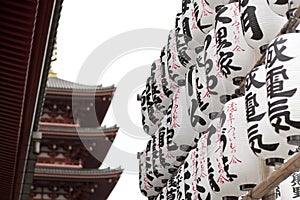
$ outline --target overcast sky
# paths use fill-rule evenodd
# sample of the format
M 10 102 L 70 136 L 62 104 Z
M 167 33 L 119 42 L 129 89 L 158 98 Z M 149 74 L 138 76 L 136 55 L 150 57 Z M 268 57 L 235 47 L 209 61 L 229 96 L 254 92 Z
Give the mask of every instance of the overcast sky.
M 107 70 L 98 77 L 97 83 L 104 86 L 108 86 L 113 84 L 120 88 L 124 87 L 124 82 L 130 84 L 132 75 L 137 72 L 139 67 L 147 65 L 150 73 L 150 65 L 154 60 L 159 58 L 160 49 L 167 41 L 167 30 L 174 28 L 176 13 L 181 11 L 181 1 L 167 0 L 154 0 L 150 1 L 142 0 L 114 0 L 110 1 L 90 0 L 83 1 L 75 0 L 64 0 L 63 8 L 58 30 L 57 42 L 58 50 L 57 60 L 53 66 L 53 70 L 58 73 L 58 77 L 67 80 L 75 82 L 89 82 L 89 78 L 99 67 L 103 67 Z M 134 125 L 133 129 L 121 126 L 111 150 L 104 162 L 104 167 L 109 166 L 113 168 L 121 165 L 125 170 L 114 190 L 110 195 L 109 200 L 129 199 L 145 199 L 140 193 L 138 183 L 138 161 L 135 156 L 137 151 L 143 150 L 148 139 L 141 129 L 140 103 L 136 101 L 136 95 L 142 88 L 142 84 L 138 84 L 133 88 L 129 89 L 129 98 L 121 101 L 114 99 L 110 108 L 102 125 L 110 126 L 116 124 L 122 124 L 122 119 L 118 118 L 118 113 L 126 113 L 131 121 L 128 126 Z M 108 47 L 114 47 L 117 53 L 119 48 L 109 44 L 116 40 L 115 37 L 121 37 L 126 32 L 130 31 L 134 37 L 137 29 L 152 28 L 161 29 L 162 37 L 157 37 L 159 48 L 157 48 L 157 44 L 153 44 L 153 48 L 130 49 L 122 55 L 116 55 L 115 59 L 110 62 L 108 66 L 96 66 L 100 63 L 105 63 L 103 59 L 108 58 L 112 51 L 99 55 L 99 61 L 94 61 L 95 65 L 89 68 L 84 65 L 93 53 L 98 51 L 108 43 Z M 122 104 L 123 110 L 112 109 L 115 100 L 115 105 Z M 124 97 L 124 89 L 123 92 L 117 89 L 115 96 L 120 96 Z M 132 41 L 130 39 L 120 43 L 120 47 L 127 44 Z M 141 78 L 146 78 L 148 74 L 142 73 Z M 83 70 L 85 74 L 85 79 L 82 79 Z M 136 36 L 136 40 L 141 40 L 140 36 Z M 132 78 L 132 84 L 136 83 Z M 132 134 L 129 130 L 134 130 Z M 143 38 L 149 40 L 152 38 Z

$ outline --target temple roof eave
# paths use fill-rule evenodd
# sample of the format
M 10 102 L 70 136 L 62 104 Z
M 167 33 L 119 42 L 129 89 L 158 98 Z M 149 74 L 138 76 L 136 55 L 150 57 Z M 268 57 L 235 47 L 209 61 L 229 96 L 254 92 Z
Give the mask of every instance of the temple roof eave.
M 52 135 L 67 136 L 93 137 L 106 136 L 113 136 L 115 137 L 117 132 L 118 132 L 119 129 L 120 128 L 115 125 L 111 127 L 96 127 L 92 128 L 78 127 L 71 127 L 55 126 L 51 126 L 43 125 L 39 127 L 39 131 L 43 133 L 43 135 L 48 136 Z
M 104 87 L 101 85 L 88 85 L 76 83 L 58 78 L 56 77 L 49 77 L 47 82 L 47 86 L 46 93 L 50 94 L 54 94 L 75 95 L 89 95 L 91 94 L 96 95 L 94 94 L 103 95 L 112 94 L 115 90 L 116 89 L 114 85 Z
M 34 175 L 36 180 L 46 178 L 58 180 L 56 179 L 60 178 L 67 179 L 76 181 L 76 180 L 80 179 L 81 181 L 86 180 L 93 180 L 95 181 L 101 179 L 114 178 L 119 179 L 123 171 L 120 167 L 115 169 L 105 168 L 107 169 L 72 169 L 52 168 L 43 168 L 37 167 L 36 169 L 35 167 Z

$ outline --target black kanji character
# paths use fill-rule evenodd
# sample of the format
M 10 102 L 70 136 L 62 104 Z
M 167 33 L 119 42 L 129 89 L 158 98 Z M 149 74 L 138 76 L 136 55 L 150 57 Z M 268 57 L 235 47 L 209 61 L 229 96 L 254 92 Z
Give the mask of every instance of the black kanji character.
M 230 165 L 229 167 L 228 161 L 228 157 L 227 156 L 223 156 L 222 159 L 222 160 L 224 167 L 224 171 L 226 172 L 226 176 L 229 180 L 230 182 L 234 181 L 235 178 L 238 178 L 237 174 L 230 174 L 229 169 Z
M 281 130 L 287 131 L 290 130 L 290 126 L 291 126 L 298 129 L 300 128 L 300 122 L 291 120 L 290 117 L 290 111 L 288 110 L 287 99 L 283 99 L 270 103 L 271 102 L 268 103 L 269 109 L 269 113 L 271 124 L 275 129 L 275 130 L 278 134 L 280 129 Z M 282 124 L 282 121 L 284 120 L 286 125 Z
M 250 27 L 252 34 L 251 39 L 256 40 L 261 40 L 263 37 L 263 33 L 261 29 L 257 20 L 255 10 L 256 12 L 256 7 L 252 6 L 247 6 L 247 7 L 241 15 L 242 27 L 244 32 L 247 32 L 249 29 Z
M 254 125 L 253 125 L 249 128 L 248 129 L 248 136 L 250 147 L 254 153 L 256 155 L 257 155 L 261 153 L 261 149 L 268 151 L 274 151 L 278 148 L 279 144 L 279 143 L 268 144 L 264 144 L 262 140 L 262 134 L 257 134 L 259 133 L 257 127 L 258 129 L 258 125 L 256 124 Z M 257 148 L 258 147 L 260 148 Z
M 208 175 L 209 183 L 209 184 L 212 190 L 216 192 L 219 192 L 220 190 L 220 188 L 216 182 L 214 178 L 214 173 L 213 175 L 214 169 L 212 167 L 212 163 L 210 162 L 210 158 L 207 158 L 208 168 L 209 177 Z
M 286 73 L 286 69 L 283 69 L 283 68 L 282 64 L 281 66 L 275 67 L 268 71 L 267 74 L 267 93 L 268 97 L 272 98 L 277 97 L 291 97 L 296 93 L 297 89 L 297 88 L 287 91 L 284 91 L 284 85 L 283 87 L 284 81 L 284 80 L 288 80 L 289 78 Z
M 224 48 L 228 48 L 228 47 L 232 46 L 232 43 L 227 40 L 227 31 L 226 27 L 223 27 L 219 28 L 216 32 L 216 38 L 217 48 L 217 52 L 218 54 L 220 50 Z
M 219 60 L 220 68 L 222 73 L 226 78 L 231 74 L 231 70 L 236 71 L 238 71 L 242 69 L 241 67 L 232 65 L 232 60 L 233 62 L 232 58 L 234 55 L 234 53 L 232 52 L 228 52 L 224 53 L 222 50 L 219 54 L 220 56 Z
M 259 105 L 256 99 L 256 94 L 254 94 L 251 92 L 250 92 L 245 96 L 246 110 L 246 117 L 248 122 L 259 121 L 263 118 L 266 113 L 265 112 L 261 114 L 257 115 L 256 113 L 256 109 Z
M 270 44 L 268 48 L 268 51 L 266 59 L 266 68 L 270 68 L 273 66 L 277 59 L 280 61 L 284 62 L 293 59 L 293 57 L 290 57 L 283 54 L 283 53 L 286 49 L 286 46 L 283 45 L 287 40 L 288 39 L 280 38 L 276 38 L 273 43 Z M 282 47 L 281 46 L 280 50 L 278 45 L 282 45 Z
M 220 22 L 226 24 L 232 22 L 232 19 L 231 18 L 222 16 L 222 15 L 228 8 L 229 7 L 224 6 L 220 9 L 219 9 L 216 15 L 215 20 L 216 18 L 216 23 Z
M 254 67 L 252 71 L 250 71 L 252 72 L 248 74 L 245 89 L 246 87 L 246 91 L 250 91 L 249 90 L 252 86 L 258 89 L 265 85 L 265 82 L 261 82 L 257 80 L 256 79 L 256 72 L 259 68 L 258 67 L 260 66 L 255 66 L 257 67 Z

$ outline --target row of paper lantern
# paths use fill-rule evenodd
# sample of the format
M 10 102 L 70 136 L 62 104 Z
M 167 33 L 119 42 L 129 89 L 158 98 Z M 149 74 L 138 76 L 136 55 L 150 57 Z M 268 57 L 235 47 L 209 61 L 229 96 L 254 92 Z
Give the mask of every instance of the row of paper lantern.
M 260 158 L 266 159 L 266 163 L 270 165 L 280 164 L 293 155 L 297 148 L 288 144 L 286 140 L 276 134 L 266 114 L 267 108 L 267 101 L 266 72 L 264 64 L 254 68 L 254 70 L 248 75 L 245 96 L 241 96 L 230 100 L 225 104 L 220 115 L 213 119 L 209 125 L 207 132 L 201 136 L 196 149 L 192 149 L 184 164 L 184 173 L 180 175 L 178 171 L 177 176 L 179 180 L 189 178 L 184 183 L 185 192 L 178 191 L 181 195 L 205 195 L 200 198 L 208 195 L 205 191 L 211 191 L 210 194 L 215 200 L 221 197 L 224 199 L 237 199 L 258 184 L 262 179 L 262 163 Z M 278 37 L 275 41 L 284 38 L 291 42 L 300 37 L 298 34 L 291 34 Z M 254 108 L 256 115 L 247 114 L 247 111 L 252 104 L 255 106 L 262 106 L 266 110 Z M 251 92 L 258 89 L 254 86 L 259 86 L 260 91 L 255 91 L 258 98 L 253 102 L 248 102 Z M 199 182 L 199 177 L 203 177 L 200 181 L 197 191 L 197 185 L 192 185 Z M 275 44 L 271 43 L 270 47 Z
M 300 1 L 298 0 L 285 0 L 281 1 L 275 0 L 262 0 L 266 2 L 273 12 L 274 12 L 279 15 L 284 16 L 285 16 L 288 9 L 292 9 L 298 7 L 300 3 L 299 4 Z M 202 7 L 204 7 L 207 9 L 214 10 L 219 6 L 225 5 L 229 3 L 231 1 L 229 0 L 204 0 L 206 1 L 199 0 L 194 1 L 200 4 L 200 2 L 203 6 L 204 4 L 206 5 Z M 248 2 L 248 0 L 244 1 L 242 0 L 236 0 L 236 2 L 239 2 L 243 4 L 243 3 Z M 184 3 L 192 1 L 190 0 L 183 0 L 183 5 L 184 7 Z M 181 10 L 186 10 L 183 6 L 183 9 Z
M 155 132 L 163 115 L 171 101 L 172 95 L 172 90 L 178 85 L 184 83 L 187 70 L 198 63 L 196 76 L 206 76 L 206 86 L 201 90 L 206 94 L 202 100 L 204 105 L 212 104 L 206 108 L 204 114 L 209 115 L 213 115 L 219 112 L 224 104 L 236 91 L 245 75 L 247 74 L 254 64 L 254 51 L 246 44 L 240 20 L 239 3 L 234 3 L 219 8 L 215 26 L 205 37 L 204 44 L 204 51 L 200 50 L 203 46 L 199 45 L 191 48 L 190 41 L 186 35 L 179 32 L 176 30 L 186 30 L 180 27 L 180 19 L 178 22 L 178 27 L 170 32 L 169 36 L 168 45 L 163 49 L 161 58 L 154 66 L 162 65 L 152 72 L 151 80 L 146 81 L 150 84 L 155 84 L 157 94 L 153 94 L 154 98 L 154 105 L 159 111 L 156 118 L 153 113 L 149 114 L 143 112 L 144 117 L 143 123 L 145 131 L 151 135 Z M 208 128 L 202 125 L 196 131 L 202 131 Z M 274 27 L 275 21 L 269 24 Z M 152 124 L 147 118 L 151 118 Z M 219 21 L 227 21 L 226 23 Z M 146 111 L 144 107 L 143 111 Z
M 234 162 L 241 161 L 232 154 L 244 153 L 238 151 L 234 143 L 243 144 L 240 148 L 251 146 L 243 156 L 254 159 L 242 162 L 249 164 L 235 166 L 232 173 L 246 168 L 243 166 L 259 166 L 259 161 L 251 151 L 272 164 L 283 161 L 294 151 L 294 147 L 289 146 L 284 139 L 275 134 L 273 128 L 277 132 L 289 137 L 290 141 L 297 141 L 297 134 L 290 137 L 286 127 L 292 125 L 292 135 L 297 129 L 297 110 L 286 118 L 282 113 L 278 119 L 278 109 L 288 105 L 279 106 L 275 103 L 286 101 L 277 97 L 273 99 L 269 96 L 269 105 L 274 105 L 276 113 L 268 118 L 266 112 L 268 108 L 266 97 L 258 99 L 266 102 L 257 102 L 257 96 L 269 93 L 274 84 L 266 83 L 268 73 L 268 81 L 278 79 L 278 70 L 275 75 L 272 70 L 262 71 L 258 75 L 254 74 L 260 67 L 255 68 L 248 79 L 247 85 L 251 85 L 252 78 L 264 75 L 258 82 L 265 87 L 255 88 L 247 87 L 246 96 L 235 99 L 230 99 L 238 96 L 237 90 L 244 76 L 249 72 L 254 60 L 253 49 L 248 46 L 250 42 L 243 35 L 241 16 L 246 16 L 239 12 L 240 5 L 248 11 L 251 6 L 258 2 L 251 0 L 247 3 L 234 3 L 218 8 L 216 21 L 212 23 L 212 29 L 205 35 L 204 40 L 194 33 L 200 30 L 193 29 L 194 25 L 190 21 L 204 19 L 206 15 L 197 18 L 193 13 L 199 13 L 199 6 L 202 5 L 202 12 L 209 10 L 204 1 L 198 2 L 198 7 L 195 2 L 183 1 L 183 13 L 178 16 L 177 27 L 170 32 L 167 46 L 163 48 L 160 59 L 153 63 L 146 88 L 142 95 L 142 105 L 143 125 L 145 132 L 152 136 L 140 159 L 140 187 L 145 196 L 154 197 L 164 188 L 168 181 L 178 169 L 203 132 L 216 131 L 211 133 L 210 142 L 213 137 L 220 142 L 213 146 L 213 152 L 220 152 L 211 155 L 211 168 L 218 172 L 225 157 L 232 158 Z M 222 112 L 232 123 L 237 119 L 236 128 L 226 122 L 228 134 L 214 134 L 221 130 L 220 121 L 220 112 L 230 102 L 231 104 L 229 109 L 236 110 L 238 105 L 243 104 L 245 108 L 239 108 L 240 116 L 247 116 L 248 123 L 242 119 L 233 117 L 233 112 Z M 297 93 L 294 88 L 290 89 L 294 82 L 288 78 L 283 68 L 280 74 L 287 83 L 284 89 L 297 98 Z M 285 46 L 290 45 L 289 49 L 294 49 L 298 46 L 293 39 L 286 41 L 293 41 L 289 43 L 277 43 L 283 39 L 279 37 L 269 57 L 278 53 L 277 45 Z M 265 113 L 259 121 L 249 120 L 256 110 Z M 297 62 L 297 55 L 292 54 L 293 59 L 287 60 L 278 60 L 290 65 Z M 267 39 L 261 41 L 256 48 L 269 42 L 270 34 L 263 32 Z M 223 172 L 229 176 L 231 172 L 226 172 L 230 166 L 223 163 Z M 242 130 L 245 134 L 239 134 L 238 138 L 232 130 Z M 264 126 L 270 118 L 274 126 Z M 280 119 L 289 120 L 281 128 Z M 244 187 L 252 187 L 256 182 L 244 184 Z M 231 180 L 229 185 L 222 186 L 231 192 Z M 275 21 L 268 24 L 274 27 Z M 256 89 L 265 88 L 259 93 Z M 269 71 L 273 73 L 274 77 L 270 77 Z M 255 102 L 251 93 L 256 95 Z M 204 48 L 201 44 L 202 39 L 204 43 Z M 226 146 L 223 141 L 229 142 Z M 299 34 L 293 34 L 296 38 Z M 274 60 L 270 58 L 266 62 Z M 241 101 L 236 103 L 230 101 Z M 193 6 L 195 10 L 191 10 Z
M 168 80 L 168 83 L 173 84 L 167 87 L 169 97 L 157 89 L 162 87 L 162 82 L 152 81 L 150 77 L 147 81 L 146 88 L 142 94 L 142 110 L 144 122 L 144 130 L 149 133 L 152 133 L 146 149 L 140 156 L 140 183 L 141 191 L 147 196 L 156 196 L 166 184 L 168 181 L 178 169 L 185 159 L 192 147 L 196 145 L 199 135 L 191 126 L 188 120 L 189 117 L 186 102 L 186 93 L 184 85 L 177 84 L 173 81 Z M 168 66 L 157 61 L 152 66 L 152 75 L 156 76 L 156 74 L 160 72 L 160 68 Z M 163 70 L 168 73 L 167 69 Z
M 208 134 L 205 134 L 199 141 L 197 148 L 191 150 L 184 164 L 179 169 L 176 175 L 171 178 L 158 196 L 153 198 L 158 200 L 175 199 L 181 200 L 192 199 L 220 200 L 223 199 L 241 199 L 246 193 L 246 191 L 239 191 L 239 184 L 235 182 L 229 182 L 225 179 L 223 179 L 224 183 L 217 187 L 212 180 L 212 174 L 214 175 L 218 172 L 212 171 L 212 165 L 210 165 L 209 148 L 207 144 L 207 140 Z M 277 200 L 286 200 L 299 199 L 300 197 L 299 191 L 300 185 L 300 173 L 296 172 L 289 177 L 278 186 L 275 191 Z M 251 168 L 247 173 L 257 179 L 258 170 L 251 174 Z M 235 174 L 231 174 L 232 178 Z M 249 167 L 245 169 L 248 170 Z
M 300 0 L 286 0 L 282 1 L 272 0 L 238 0 L 236 5 L 239 7 L 240 13 L 236 13 L 240 19 L 236 21 L 235 26 L 239 25 L 243 27 L 244 31 L 244 37 L 248 45 L 252 48 L 257 49 L 263 45 L 268 44 L 280 30 L 282 26 L 286 21 L 286 12 L 290 9 L 297 8 L 300 4 Z M 182 6 L 182 10 L 180 14 L 182 22 L 176 21 L 182 28 L 180 31 L 191 40 L 199 45 L 203 45 L 204 39 L 209 31 L 215 27 L 216 23 L 229 23 L 231 19 L 224 17 L 219 18 L 219 14 L 226 10 L 221 8 L 230 2 L 230 0 L 183 0 Z M 222 9 L 222 11 L 218 10 Z

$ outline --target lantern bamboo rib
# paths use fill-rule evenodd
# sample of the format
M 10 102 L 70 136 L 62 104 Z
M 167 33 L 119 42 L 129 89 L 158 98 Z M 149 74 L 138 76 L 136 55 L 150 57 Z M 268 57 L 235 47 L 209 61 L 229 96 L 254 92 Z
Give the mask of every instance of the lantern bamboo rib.
M 271 193 L 272 194 L 268 193 L 272 190 L 284 180 L 289 177 L 292 173 L 299 171 L 300 171 L 300 153 L 297 153 L 297 154 L 280 167 L 280 168 L 272 173 L 267 179 L 263 181 L 250 191 L 243 199 L 244 200 L 254 200 L 262 198 L 269 195 L 274 195 Z
M 300 23 L 300 7 L 298 7 L 288 21 L 283 27 L 279 33 L 276 35 L 279 36 L 284 34 L 289 30 L 295 30 Z M 260 65 L 264 64 L 265 60 L 265 57 L 266 53 L 265 51 L 256 63 L 256 65 Z M 240 91 L 242 92 L 245 86 L 246 82 L 246 77 L 242 83 L 241 83 L 240 87 Z M 248 74 L 252 72 L 250 70 L 250 72 Z

